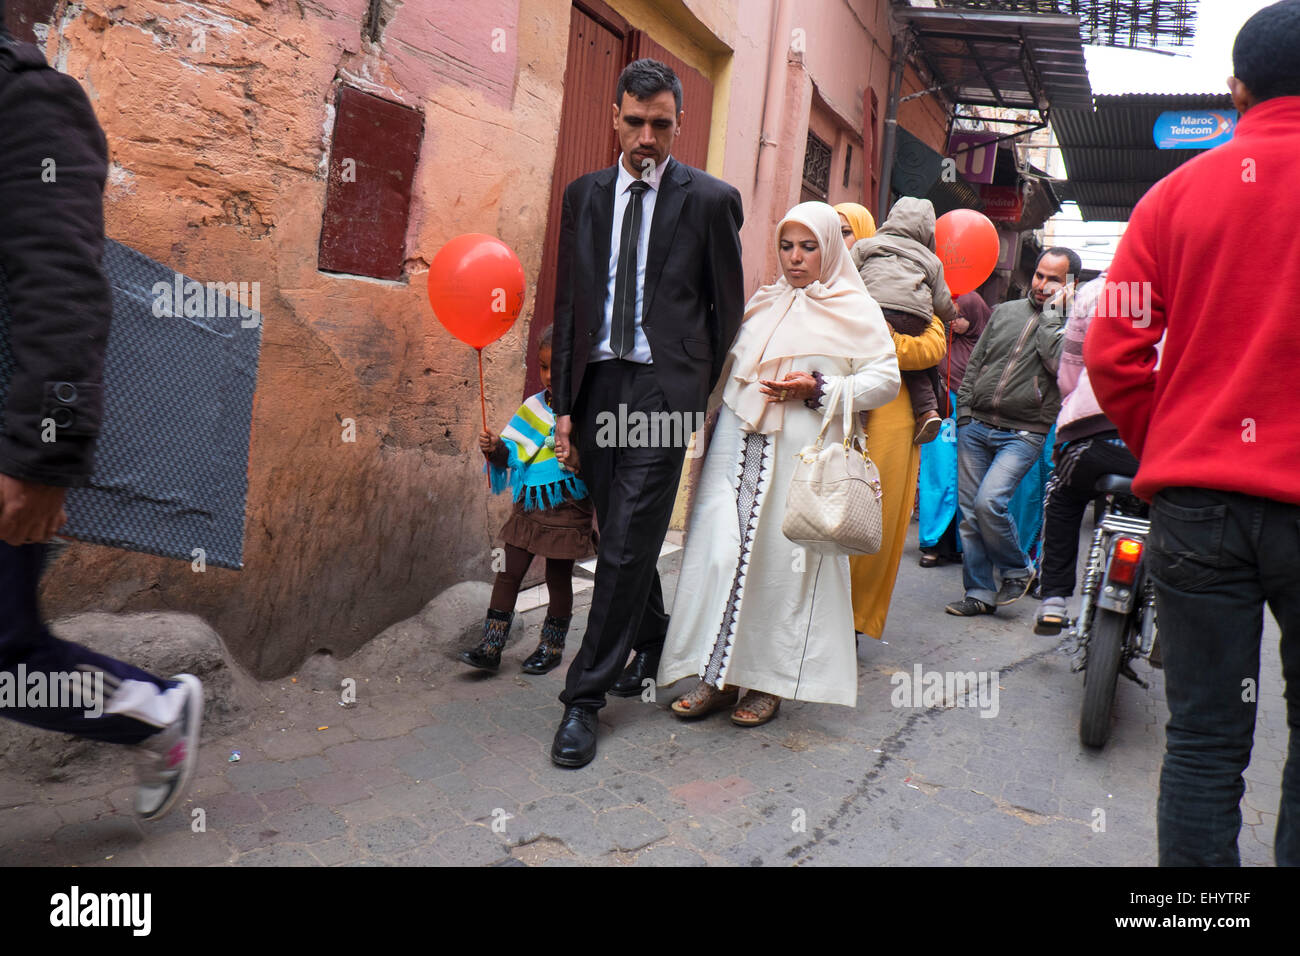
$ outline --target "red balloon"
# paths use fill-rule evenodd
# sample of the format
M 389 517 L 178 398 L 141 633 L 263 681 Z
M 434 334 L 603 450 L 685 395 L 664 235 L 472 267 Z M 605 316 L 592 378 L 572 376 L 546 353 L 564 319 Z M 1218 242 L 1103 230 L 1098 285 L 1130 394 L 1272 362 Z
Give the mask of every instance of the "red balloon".
M 978 288 L 991 274 L 999 258 L 999 242 L 996 227 L 986 216 L 974 210 L 962 208 L 950 211 L 937 219 L 935 229 L 936 251 L 944 266 L 944 277 L 954 298 Z
M 453 336 L 478 350 L 506 334 L 519 316 L 525 298 L 525 274 L 518 257 L 504 242 L 493 236 L 475 233 L 457 236 L 445 244 L 434 257 L 428 272 L 428 296 L 436 317 Z

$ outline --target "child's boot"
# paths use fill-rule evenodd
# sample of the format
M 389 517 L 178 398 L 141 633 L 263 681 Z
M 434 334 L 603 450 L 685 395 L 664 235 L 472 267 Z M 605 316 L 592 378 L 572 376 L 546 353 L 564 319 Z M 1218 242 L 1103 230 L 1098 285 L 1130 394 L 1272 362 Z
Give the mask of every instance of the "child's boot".
M 917 445 L 928 443 L 938 435 L 942 425 L 942 420 L 935 411 L 927 411 L 917 422 L 913 442 Z
M 495 672 L 499 667 L 502 650 L 506 642 L 512 623 L 514 613 L 489 609 L 484 620 L 484 638 L 476 647 L 460 652 L 459 659 L 474 667 Z
M 571 617 L 560 618 L 547 616 L 542 626 L 541 639 L 537 649 L 523 663 L 522 668 L 523 672 L 533 674 L 544 674 L 558 666 L 561 661 Z

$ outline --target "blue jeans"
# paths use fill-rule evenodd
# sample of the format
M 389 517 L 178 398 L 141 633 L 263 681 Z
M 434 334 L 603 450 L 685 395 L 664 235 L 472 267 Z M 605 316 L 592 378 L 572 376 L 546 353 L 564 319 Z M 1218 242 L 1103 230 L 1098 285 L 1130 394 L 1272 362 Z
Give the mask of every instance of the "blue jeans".
M 1286 691 L 1289 744 L 1283 775 L 1275 841 L 1275 863 L 1280 866 L 1300 866 L 1300 505 L 1208 489 L 1167 488 L 1156 494 L 1151 508 L 1153 528 L 1147 543 L 1146 568 L 1154 580 L 1169 713 L 1158 803 L 1159 865 L 1239 865 L 1240 802 L 1245 789 L 1242 773 L 1250 761 L 1256 717 L 1263 609 L 1266 602 L 1282 628 L 1280 651 Z
M 1021 480 L 1040 455 L 1046 437 L 1041 434 L 996 429 L 977 420 L 958 428 L 958 498 L 962 519 L 959 530 L 963 552 L 963 579 L 966 595 L 992 605 L 996 599 L 995 568 L 1004 578 L 1029 576 L 1034 573 L 1033 564 L 1019 544 L 1014 520 L 1009 513 L 1008 503 Z

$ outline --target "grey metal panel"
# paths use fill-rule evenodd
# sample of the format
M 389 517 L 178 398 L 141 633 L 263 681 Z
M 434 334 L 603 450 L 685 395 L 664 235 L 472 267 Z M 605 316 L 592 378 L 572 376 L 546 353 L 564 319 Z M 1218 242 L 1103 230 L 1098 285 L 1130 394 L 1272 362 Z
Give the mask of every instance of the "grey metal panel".
M 111 285 L 112 317 L 105 354 L 103 415 L 89 487 L 70 490 L 65 503 L 69 521 L 61 533 L 83 540 L 190 561 L 200 547 L 208 564 L 235 569 L 241 568 L 252 400 L 256 384 L 262 317 L 255 312 L 242 316 L 232 300 L 222 295 L 204 295 L 203 315 L 157 315 L 155 288 L 159 282 L 174 290 L 177 276 L 173 270 L 117 242 L 106 240 L 102 265 Z M 0 276 L 0 406 L 12 371 L 13 358 L 8 349 L 9 303 Z M 182 290 L 191 281 L 181 276 Z
M 917 137 L 901 126 L 897 129 L 897 138 L 890 186 L 901 195 L 924 197 L 940 177 L 943 157 Z

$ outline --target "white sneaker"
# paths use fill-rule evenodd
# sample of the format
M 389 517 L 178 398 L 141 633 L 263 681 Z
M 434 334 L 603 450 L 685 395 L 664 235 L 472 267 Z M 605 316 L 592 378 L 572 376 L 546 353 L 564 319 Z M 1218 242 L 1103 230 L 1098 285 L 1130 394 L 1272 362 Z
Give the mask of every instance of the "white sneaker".
M 199 737 L 203 710 L 203 696 L 202 685 L 198 678 L 188 673 L 173 676 L 187 693 L 181 711 L 176 721 L 140 744 L 139 787 L 135 802 L 136 812 L 145 820 L 159 819 L 171 810 L 185 794 L 197 765 Z

